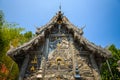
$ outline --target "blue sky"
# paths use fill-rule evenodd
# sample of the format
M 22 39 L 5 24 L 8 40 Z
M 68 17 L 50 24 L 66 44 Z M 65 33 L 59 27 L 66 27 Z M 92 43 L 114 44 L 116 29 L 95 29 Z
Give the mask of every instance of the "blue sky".
M 54 15 L 58 12 L 60 3 L 61 3 L 62 9 L 62 11 L 64 14 L 72 23 L 80 28 L 81 27 L 84 25 L 86 25 L 85 29 L 84 30 L 84 36 L 90 41 L 98 45 L 100 45 L 103 47 L 105 47 L 112 44 L 115 44 L 117 48 L 120 48 L 120 0 L 0 0 L 0 10 L 3 10 L 5 17 L 5 18 L 8 22 L 17 23 L 21 26 L 27 29 L 25 30 L 35 32 L 36 30 L 35 26 L 36 27 L 39 27 L 46 24 Z

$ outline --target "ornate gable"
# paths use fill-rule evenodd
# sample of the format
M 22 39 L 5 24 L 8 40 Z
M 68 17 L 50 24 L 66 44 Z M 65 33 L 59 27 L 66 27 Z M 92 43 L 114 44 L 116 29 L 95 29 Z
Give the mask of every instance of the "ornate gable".
M 7 53 L 19 66 L 20 72 L 19 76 L 19 80 L 23 79 L 26 80 L 42 79 L 43 80 L 75 80 L 79 79 L 88 80 L 86 79 L 95 80 L 100 80 L 100 72 L 99 74 L 100 67 L 102 62 L 108 58 L 111 57 L 111 53 L 107 50 L 90 42 L 86 39 L 83 37 L 83 33 L 82 29 L 83 28 L 79 29 L 77 27 L 70 23 L 70 21 L 59 11 L 50 21 L 49 23 L 42 27 L 38 28 L 36 32 L 37 36 L 35 38 L 21 46 L 16 48 L 10 49 Z

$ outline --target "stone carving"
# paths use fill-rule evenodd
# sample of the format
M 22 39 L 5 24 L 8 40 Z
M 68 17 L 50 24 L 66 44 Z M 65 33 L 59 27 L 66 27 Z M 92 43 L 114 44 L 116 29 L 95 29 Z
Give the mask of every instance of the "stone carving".
M 79 71 L 80 76 L 82 79 L 83 80 L 100 80 L 99 76 L 100 78 L 99 69 L 98 70 L 97 65 L 99 66 L 101 63 L 96 64 L 96 58 L 100 57 L 101 62 L 105 62 L 103 61 L 111 57 L 111 52 L 108 51 L 108 50 L 96 45 L 84 38 L 83 34 L 83 30 L 78 28 L 74 25 L 59 11 L 50 21 L 50 22 L 43 26 L 39 28 L 38 29 L 36 33 L 38 35 L 32 39 L 28 42 L 19 47 L 10 49 L 7 53 L 18 65 L 20 70 L 19 80 L 33 80 L 37 79 L 48 80 L 58 80 L 56 79 L 65 80 L 74 80 L 75 70 L 76 63 L 78 66 L 77 70 Z M 42 53 L 38 53 L 36 52 L 32 53 L 31 51 L 39 51 Z M 28 57 L 24 57 L 27 55 L 28 55 Z M 41 58 L 42 56 L 42 60 Z
M 59 34 L 61 34 L 61 35 L 49 37 L 49 46 L 48 50 L 49 48 L 48 60 L 46 62 L 45 74 L 45 78 L 46 80 L 50 79 L 55 80 L 57 79 L 64 80 L 64 79 L 69 80 L 73 78 L 73 70 L 72 72 L 73 66 L 72 53 L 70 51 L 70 38 L 69 36 L 65 36 L 66 34 L 64 33 L 67 33 L 66 30 L 62 30 L 62 29 L 59 25 Z M 51 35 L 50 33 L 51 36 L 53 33 L 54 32 L 54 34 L 58 34 L 56 33 L 53 31 Z

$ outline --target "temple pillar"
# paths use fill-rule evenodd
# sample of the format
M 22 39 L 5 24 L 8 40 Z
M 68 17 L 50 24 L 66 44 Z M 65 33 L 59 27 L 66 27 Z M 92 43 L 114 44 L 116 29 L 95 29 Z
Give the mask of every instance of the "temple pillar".
M 18 80 L 23 80 L 25 73 L 29 60 L 29 55 L 26 55 L 21 68 L 20 71 Z
M 90 56 L 90 60 L 93 68 L 93 72 L 95 80 L 100 80 L 100 73 L 98 67 L 94 58 L 94 55 L 92 53 Z
M 46 38 L 45 50 L 45 56 L 47 60 L 48 58 L 48 56 L 49 52 L 48 54 L 49 42 L 49 38 Z
M 48 52 L 49 44 L 49 38 L 46 38 L 45 44 L 44 47 L 44 52 L 45 56 L 44 54 L 42 59 L 41 63 L 42 61 L 41 66 L 43 73 L 42 77 L 43 79 L 44 80 L 45 74 L 46 63 L 46 59 L 47 61 L 48 59 L 49 50 Z

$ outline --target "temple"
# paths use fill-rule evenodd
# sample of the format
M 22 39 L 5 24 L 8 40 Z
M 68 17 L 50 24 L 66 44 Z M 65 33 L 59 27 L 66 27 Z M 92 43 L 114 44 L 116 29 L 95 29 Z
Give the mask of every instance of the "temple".
M 83 30 L 81 27 L 80 29 L 78 28 L 69 21 L 66 16 L 65 17 L 61 11 L 58 11 L 56 15 L 45 25 L 39 28 L 37 28 L 36 35 L 33 39 L 26 43 L 16 48 L 11 48 L 7 53 L 18 65 L 20 71 L 19 76 L 19 80 L 100 80 L 100 69 L 103 62 L 107 59 L 111 57 L 111 52 L 110 52 L 106 49 L 96 45 L 93 43 L 87 40 L 83 35 Z

